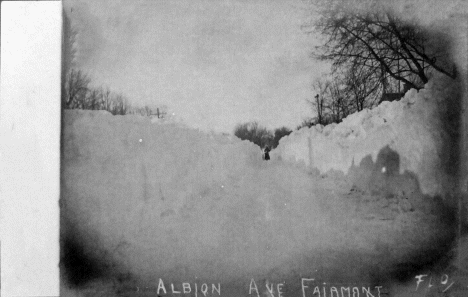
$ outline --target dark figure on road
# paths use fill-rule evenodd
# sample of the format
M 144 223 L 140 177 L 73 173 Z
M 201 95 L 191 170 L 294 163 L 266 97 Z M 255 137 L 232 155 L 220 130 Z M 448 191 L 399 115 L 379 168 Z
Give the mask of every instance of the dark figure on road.
M 263 160 L 270 160 L 269 151 L 270 153 L 270 149 L 267 145 L 263 150 Z

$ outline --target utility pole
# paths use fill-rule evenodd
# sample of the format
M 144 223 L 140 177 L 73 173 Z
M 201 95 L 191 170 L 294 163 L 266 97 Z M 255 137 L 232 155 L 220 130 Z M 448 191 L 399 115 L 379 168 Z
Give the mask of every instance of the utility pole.
M 398 57 L 397 63 L 397 73 L 399 74 L 400 69 L 399 65 L 400 66 L 399 60 L 401 59 L 399 58 Z M 401 87 L 401 83 L 398 79 L 398 93 L 401 94 L 401 90 L 400 85 Z M 399 57 L 399 48 L 398 50 L 398 55 Z
M 163 111 L 160 111 L 158 107 L 156 113 L 156 114 L 158 118 L 164 118 L 167 113 Z

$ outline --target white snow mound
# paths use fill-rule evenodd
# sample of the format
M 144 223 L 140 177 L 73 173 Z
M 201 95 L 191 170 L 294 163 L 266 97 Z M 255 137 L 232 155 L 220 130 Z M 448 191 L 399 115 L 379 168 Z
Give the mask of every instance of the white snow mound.
M 441 118 L 445 111 L 447 98 L 454 96 L 456 89 L 454 82 L 441 76 L 431 81 L 419 92 L 413 89 L 406 93 L 400 101 L 384 102 L 377 107 L 371 110 L 366 109 L 360 112 L 352 114 L 339 123 L 325 126 L 318 125 L 310 128 L 305 127 L 281 139 L 278 147 L 271 153 L 271 157 L 287 161 L 304 163 L 311 168 L 315 168 L 324 173 L 330 170 L 340 170 L 346 174 L 352 165 L 358 165 L 365 156 L 371 155 L 374 162 L 379 151 L 386 146 L 398 153 L 400 158 L 400 173 L 411 171 L 417 175 L 423 192 L 430 195 L 443 194 L 450 190 L 448 186 L 450 177 L 443 172 L 444 162 L 441 156 L 444 155 L 444 143 L 450 137 L 444 129 L 444 124 Z

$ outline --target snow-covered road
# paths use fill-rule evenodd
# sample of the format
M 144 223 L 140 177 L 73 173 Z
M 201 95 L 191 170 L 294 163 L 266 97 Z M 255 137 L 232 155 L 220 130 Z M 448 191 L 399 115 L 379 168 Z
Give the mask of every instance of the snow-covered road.
M 421 189 L 420 176 L 414 172 L 400 170 L 403 157 L 389 146 L 383 146 L 374 154 L 368 154 L 344 171 L 330 170 L 325 173 L 303 165 L 273 157 L 271 161 L 262 161 L 260 148 L 249 142 L 218 135 L 208 134 L 171 124 L 157 124 L 138 116 L 113 116 L 104 112 L 86 111 L 65 111 L 63 130 L 61 207 L 63 294 L 72 296 L 93 288 L 114 292 L 120 290 L 136 296 L 148 296 L 163 292 L 158 280 L 163 280 L 166 291 L 175 283 L 175 291 L 180 291 L 184 282 L 204 284 L 221 284 L 224 296 L 255 295 L 251 282 L 252 278 L 265 282 L 284 283 L 289 296 L 297 296 L 303 288 L 301 278 L 314 278 L 324 282 L 374 286 L 385 286 L 397 282 L 412 281 L 417 273 L 441 265 L 455 240 L 456 213 L 442 198 L 430 196 Z M 137 288 L 149 288 L 144 293 L 133 291 Z M 269 288 L 262 285 L 261 294 Z M 277 286 L 275 296 L 282 290 Z

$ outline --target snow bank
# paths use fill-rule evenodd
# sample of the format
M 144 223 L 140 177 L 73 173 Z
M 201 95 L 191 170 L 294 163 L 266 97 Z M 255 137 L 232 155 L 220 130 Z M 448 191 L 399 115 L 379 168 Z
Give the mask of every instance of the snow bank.
M 111 249 L 132 263 L 131 267 L 151 271 L 157 267 L 163 270 L 169 270 L 178 263 L 187 263 L 190 258 L 209 258 L 204 249 L 219 244 L 223 219 L 219 218 L 226 212 L 213 213 L 214 208 L 224 207 L 229 211 L 229 203 L 240 203 L 240 197 L 226 194 L 232 191 L 235 182 L 242 184 L 244 176 L 248 176 L 252 169 L 263 166 L 260 149 L 250 142 L 215 134 L 206 134 L 175 123 L 161 123 L 139 116 L 114 116 L 106 112 L 66 110 L 64 114 L 62 160 L 62 234 L 74 242 L 83 242 L 99 259 Z M 256 179 L 250 175 L 249 184 Z M 251 198 L 260 192 L 253 191 Z M 201 226 L 206 228 L 193 231 Z M 188 248 L 192 252 L 184 253 Z
M 450 137 L 444 127 L 446 127 L 443 117 L 447 112 L 447 102 L 457 94 L 458 90 L 454 83 L 441 76 L 428 83 L 425 88 L 418 92 L 412 89 L 399 101 L 381 103 L 378 107 L 371 110 L 367 109 L 349 116 L 340 123 L 324 126 L 319 125 L 309 128 L 305 127 L 281 139 L 279 146 L 271 154 L 273 158 L 302 163 L 323 173 L 333 169 L 347 173 L 353 164 L 357 166 L 365 156 L 371 155 L 374 163 L 379 152 L 386 146 L 398 153 L 400 158 L 400 173 L 411 171 L 417 175 L 423 192 L 430 195 L 443 194 L 449 190 L 448 186 L 451 177 L 442 170 L 447 164 L 447 159 L 442 156 L 447 154 L 447 145 Z
M 319 273 L 324 280 L 351 280 L 361 283 L 384 279 L 400 271 L 400 262 L 420 261 L 411 259 L 412 255 L 418 255 L 425 246 L 450 246 L 447 242 L 452 234 L 446 223 L 440 221 L 441 206 L 425 211 L 423 206 L 411 212 L 400 207 L 399 197 L 374 196 L 356 190 L 344 179 L 324 178 L 309 174 L 302 168 L 279 160 L 263 161 L 259 147 L 249 142 L 223 135 L 204 133 L 172 123 L 158 124 L 139 116 L 113 116 L 106 112 L 72 110 L 64 112 L 62 135 L 61 182 L 61 240 L 63 273 L 70 284 L 78 287 L 91 281 L 107 281 L 135 287 L 156 286 L 159 278 L 163 278 L 168 289 L 171 282 L 177 283 L 177 289 L 181 289 L 181 282 L 222 282 L 222 296 L 238 296 L 245 293 L 251 278 L 294 284 L 299 295 L 301 276 L 314 277 Z M 363 113 L 356 116 L 356 123 L 364 121 L 364 127 L 355 138 L 362 137 L 375 121 Z M 328 133 L 341 131 L 336 127 Z M 230 284 L 231 294 L 226 294 Z

